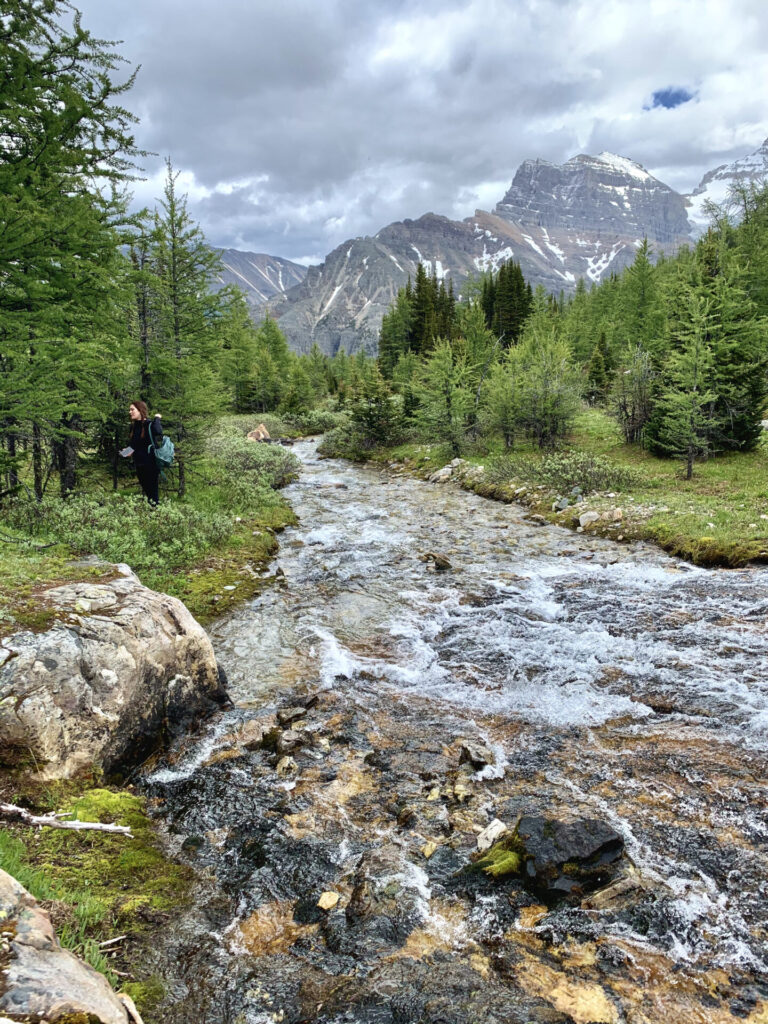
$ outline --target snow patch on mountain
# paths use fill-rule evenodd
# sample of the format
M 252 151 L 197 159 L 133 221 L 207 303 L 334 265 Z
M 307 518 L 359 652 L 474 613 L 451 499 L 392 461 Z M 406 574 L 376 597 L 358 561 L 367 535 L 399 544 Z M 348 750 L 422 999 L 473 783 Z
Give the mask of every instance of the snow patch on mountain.
M 607 151 L 604 151 L 597 155 L 597 160 L 617 171 L 625 175 L 644 181 L 651 181 L 656 180 L 640 164 L 630 159 Z
M 486 245 L 484 244 L 482 255 L 475 257 L 473 261 L 478 271 L 483 272 L 490 270 L 496 272 L 502 264 L 515 258 L 514 250 L 508 246 L 493 252 L 488 252 Z
M 768 181 L 768 138 L 760 147 L 750 154 L 731 163 L 722 165 L 705 174 L 697 188 L 686 198 L 689 204 L 688 215 L 696 233 L 704 233 L 712 221 L 708 209 L 711 204 L 719 206 L 727 202 L 731 188 L 743 184 L 755 184 L 759 185 Z

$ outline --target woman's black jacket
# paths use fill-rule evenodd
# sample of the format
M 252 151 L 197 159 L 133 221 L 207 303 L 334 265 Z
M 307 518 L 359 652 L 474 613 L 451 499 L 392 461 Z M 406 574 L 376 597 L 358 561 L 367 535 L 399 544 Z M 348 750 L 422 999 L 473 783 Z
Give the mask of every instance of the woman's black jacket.
M 133 448 L 133 458 L 137 466 L 154 465 L 154 454 L 149 450 L 151 443 L 159 444 L 163 437 L 162 423 L 159 416 L 155 416 L 151 424 L 152 438 L 150 438 L 149 420 L 133 421 L 128 444 Z

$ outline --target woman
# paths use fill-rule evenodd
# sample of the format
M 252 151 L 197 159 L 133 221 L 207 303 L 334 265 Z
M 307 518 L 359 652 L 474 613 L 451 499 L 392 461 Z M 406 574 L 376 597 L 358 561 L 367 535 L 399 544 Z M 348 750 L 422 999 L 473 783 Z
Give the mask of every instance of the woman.
M 130 404 L 129 415 L 132 422 L 128 445 L 120 454 L 126 457 L 133 455 L 138 479 L 144 494 L 151 504 L 155 506 L 159 504 L 158 486 L 159 482 L 159 470 L 150 446 L 158 444 L 164 438 L 160 414 L 156 414 L 150 423 L 148 406 L 140 400 Z

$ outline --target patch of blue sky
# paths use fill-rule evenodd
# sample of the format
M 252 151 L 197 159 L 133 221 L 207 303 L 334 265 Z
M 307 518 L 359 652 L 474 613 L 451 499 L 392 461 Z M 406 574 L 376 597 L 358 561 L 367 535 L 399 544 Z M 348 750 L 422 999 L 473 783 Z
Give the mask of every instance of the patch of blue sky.
M 659 107 L 667 109 L 672 109 L 688 102 L 696 96 L 696 92 L 683 87 L 674 87 L 670 86 L 663 89 L 657 90 L 653 92 L 650 104 L 644 105 L 644 109 L 648 110 Z

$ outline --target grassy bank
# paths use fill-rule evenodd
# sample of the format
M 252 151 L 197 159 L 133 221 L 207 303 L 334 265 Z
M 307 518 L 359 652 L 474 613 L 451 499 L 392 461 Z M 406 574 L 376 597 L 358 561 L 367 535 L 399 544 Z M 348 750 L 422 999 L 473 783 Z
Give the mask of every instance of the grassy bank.
M 620 509 L 621 519 L 599 520 L 585 529 L 621 540 L 646 540 L 699 565 L 736 567 L 768 559 L 768 439 L 752 452 L 721 455 L 696 465 L 692 480 L 686 481 L 679 461 L 658 458 L 641 449 L 624 443 L 615 421 L 598 409 L 583 409 L 567 442 L 554 457 L 524 442 L 507 451 L 501 442 L 467 450 L 462 455 L 470 463 L 484 466 L 484 474 L 464 485 L 487 497 L 522 503 L 552 522 L 577 529 L 580 515 L 589 510 L 606 515 Z M 424 478 L 450 461 L 453 455 L 446 446 L 409 443 L 394 448 L 377 450 L 369 456 L 377 462 L 397 461 Z M 577 503 L 569 492 L 580 487 L 583 500 Z M 569 506 L 562 510 L 552 508 L 554 504 L 568 498 Z
M 104 466 L 95 461 L 85 464 L 78 491 L 65 501 L 52 493 L 39 505 L 24 494 L 5 504 L 0 512 L 0 574 L 6 583 L 0 595 L 0 636 L 21 629 L 47 629 L 53 614 L 41 610 L 36 598 L 40 590 L 61 582 L 100 579 L 107 570 L 81 564 L 81 556 L 94 555 L 108 562 L 127 562 L 147 586 L 180 597 L 199 620 L 206 622 L 233 604 L 251 597 L 263 583 L 261 571 L 277 548 L 275 534 L 296 519 L 279 490 L 298 473 L 298 464 L 287 447 L 252 443 L 245 434 L 260 421 L 253 417 L 228 417 L 219 423 L 204 452 L 189 466 L 187 494 L 181 499 L 174 491 L 175 478 L 172 474 L 161 491 L 161 507 L 152 510 L 139 494 L 133 474 L 125 466 L 118 491 L 112 490 Z M 271 419 L 272 429 L 285 430 L 285 425 Z
M 279 490 L 296 476 L 299 466 L 288 447 L 251 443 L 244 435 L 264 418 L 273 436 L 298 434 L 302 425 L 267 417 L 228 417 L 219 423 L 202 456 L 190 466 L 188 493 L 181 499 L 166 488 L 159 509 L 152 509 L 136 493 L 135 480 L 126 467 L 116 493 L 102 465 L 85 462 L 78 492 L 65 501 L 50 495 L 40 506 L 23 497 L 4 505 L 0 515 L 0 578 L 0 636 L 24 629 L 40 631 L 51 627 L 57 613 L 40 607 L 39 592 L 57 584 L 80 580 L 102 582 L 115 575 L 111 564 L 90 564 L 81 557 L 95 555 L 106 563 L 128 562 L 147 586 L 178 596 L 202 623 L 255 593 L 264 583 L 262 571 L 277 548 L 276 534 L 296 518 Z M 71 783 L 40 785 L 20 773 L 0 775 L 0 798 L 40 812 L 70 810 L 77 819 L 131 825 L 134 840 L 96 832 L 77 833 L 10 825 L 0 828 L 0 867 L 14 876 L 49 908 L 60 939 L 134 998 L 148 1022 L 154 1019 L 153 1008 L 164 995 L 161 982 L 143 971 L 146 946 L 189 899 L 195 875 L 165 858 L 142 799 L 134 791 L 100 788 L 98 775 Z M 127 936 L 113 947 L 100 945 L 118 936 Z
M 26 887 L 49 911 L 60 941 L 105 975 L 116 989 L 126 991 L 134 1000 L 149 1022 L 154 1008 L 164 993 L 161 981 L 145 972 L 146 948 L 159 929 L 188 902 L 194 878 L 189 869 L 168 861 L 160 848 L 142 798 L 129 791 L 116 791 L 95 786 L 92 782 L 48 784 L 45 788 L 0 776 L 1 798 L 25 804 L 40 813 L 64 810 L 80 821 L 109 822 L 130 826 L 134 838 L 96 832 L 75 832 L 10 825 L 0 831 L 0 866 Z

